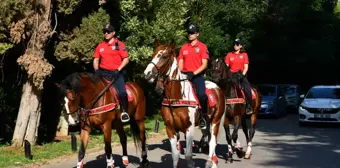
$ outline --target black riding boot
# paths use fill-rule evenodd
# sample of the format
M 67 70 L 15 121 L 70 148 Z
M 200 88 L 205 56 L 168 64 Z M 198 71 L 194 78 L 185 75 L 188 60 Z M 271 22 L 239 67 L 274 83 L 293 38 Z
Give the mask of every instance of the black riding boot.
M 128 108 L 128 101 L 127 94 L 126 96 L 122 96 L 120 103 L 121 107 L 121 118 L 122 122 L 127 122 L 131 119 L 130 118 L 127 112 Z
M 203 102 L 201 104 L 201 108 L 203 108 L 198 110 L 200 113 L 200 117 L 201 115 L 199 122 L 199 124 L 198 124 L 201 130 L 202 129 L 206 129 L 207 125 L 206 117 L 206 113 L 207 109 L 206 104 L 207 103 Z

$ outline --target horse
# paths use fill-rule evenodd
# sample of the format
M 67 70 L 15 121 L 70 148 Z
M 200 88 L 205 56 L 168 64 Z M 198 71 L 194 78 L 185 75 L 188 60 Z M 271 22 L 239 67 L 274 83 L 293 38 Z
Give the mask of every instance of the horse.
M 152 84 L 156 81 L 159 86 L 160 82 L 164 88 L 163 93 L 162 107 L 160 111 L 166 127 L 166 131 L 171 145 L 171 150 L 174 168 L 178 168 L 179 155 L 178 146 L 178 138 L 179 132 L 184 133 L 186 138 L 186 149 L 185 156 L 187 163 L 187 167 L 193 168 L 195 164 L 192 159 L 192 146 L 195 126 L 197 126 L 199 118 L 199 114 L 197 111 L 199 104 L 198 99 L 197 99 L 191 83 L 186 79 L 186 75 L 181 73 L 178 67 L 176 58 L 175 49 L 176 43 L 174 43 L 167 45 L 160 44 L 158 40 L 156 42 L 156 47 L 152 56 L 152 61 L 148 65 L 144 71 L 144 79 Z M 221 119 L 223 121 L 225 107 L 224 92 L 214 83 L 206 80 L 206 91 L 208 99 L 208 108 L 207 112 L 208 118 L 207 120 L 210 124 L 203 130 L 201 130 L 203 134 L 209 134 L 209 152 L 208 159 L 205 165 L 208 168 L 213 167 L 217 167 L 218 161 L 215 151 Z
M 234 158 L 232 156 L 235 150 L 239 158 L 241 158 L 244 156 L 245 159 L 250 159 L 251 155 L 252 140 L 254 136 L 255 132 L 255 127 L 257 119 L 257 115 L 261 105 L 262 97 L 258 90 L 252 86 L 252 104 L 253 112 L 250 117 L 250 122 L 251 124 L 248 135 L 248 127 L 246 122 L 246 118 L 245 99 L 244 93 L 240 86 L 239 80 L 232 76 L 231 72 L 227 66 L 221 58 L 216 59 L 211 61 L 211 67 L 212 67 L 210 71 L 212 79 L 215 82 L 221 87 L 225 94 L 226 100 L 226 115 L 224 123 L 224 127 L 226 134 L 226 139 L 228 143 L 228 152 L 226 155 L 226 161 L 232 163 Z M 244 133 L 247 141 L 247 149 L 245 153 L 242 150 L 240 142 L 238 140 L 238 130 L 241 124 Z M 231 137 L 230 130 L 229 125 L 232 120 L 234 121 L 234 129 Z M 236 144 L 236 148 L 233 147 L 231 140 Z
M 61 96 L 63 96 L 62 104 L 64 104 L 66 111 L 64 115 L 68 121 L 69 125 L 75 125 L 79 124 L 81 128 L 80 136 L 81 140 L 81 144 L 78 154 L 77 168 L 82 168 L 84 164 L 84 160 L 86 148 L 91 130 L 94 127 L 101 129 L 104 135 L 105 150 L 107 165 L 107 167 L 114 168 L 114 160 L 112 154 L 111 140 L 112 126 L 116 129 L 116 131 L 119 136 L 123 152 L 122 161 L 125 166 L 129 165 L 127 149 L 127 137 L 124 130 L 124 125 L 120 119 L 121 110 L 119 106 L 119 100 L 117 97 L 117 90 L 112 87 L 114 80 L 107 79 L 90 73 L 82 72 L 84 73 L 74 73 L 66 77 L 60 84 L 56 83 L 60 90 Z M 130 116 L 130 128 L 136 149 L 142 149 L 142 162 L 140 163 L 141 167 L 149 167 L 149 162 L 147 158 L 146 143 L 146 138 L 144 120 L 146 108 L 146 101 L 143 90 L 141 89 L 139 85 L 133 82 L 127 82 L 126 86 L 128 97 L 129 106 L 128 107 L 128 113 Z

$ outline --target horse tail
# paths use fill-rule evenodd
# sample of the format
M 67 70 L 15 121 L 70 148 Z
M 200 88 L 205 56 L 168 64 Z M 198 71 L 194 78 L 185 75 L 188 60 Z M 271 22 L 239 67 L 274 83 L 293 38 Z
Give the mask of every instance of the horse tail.
M 141 149 L 141 142 L 140 131 L 142 130 L 140 130 L 138 125 L 137 122 L 134 117 L 130 117 L 130 129 L 132 137 L 134 141 L 135 146 L 137 149 Z

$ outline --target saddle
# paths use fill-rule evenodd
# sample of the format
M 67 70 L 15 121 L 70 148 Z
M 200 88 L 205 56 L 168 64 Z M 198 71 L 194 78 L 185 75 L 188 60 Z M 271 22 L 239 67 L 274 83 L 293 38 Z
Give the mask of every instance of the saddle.
M 166 106 L 183 107 L 191 107 L 200 106 L 200 104 L 198 98 L 196 94 L 195 88 L 193 86 L 191 82 L 187 81 L 184 85 L 184 92 L 182 96 L 182 99 L 168 99 L 164 98 L 162 102 L 162 105 Z M 212 91 L 210 89 L 206 88 L 206 94 L 209 108 L 210 107 L 212 107 L 216 105 L 216 98 Z
M 246 97 L 244 92 L 244 88 L 241 86 L 240 81 L 241 77 L 239 75 L 241 74 L 235 74 L 237 75 L 232 75 L 230 81 L 234 86 L 235 90 L 235 94 L 236 92 L 237 94 L 239 89 L 241 93 L 241 95 L 236 94 L 237 97 L 236 98 L 232 98 L 226 99 L 226 104 L 241 104 L 245 103 Z M 254 88 L 251 87 L 252 100 L 256 99 L 256 91 L 255 93 Z
M 132 91 L 132 89 L 127 85 L 129 84 L 125 84 L 126 92 L 127 92 L 128 102 L 131 102 L 135 97 L 135 96 Z M 109 88 L 111 93 L 113 94 L 115 99 L 118 105 L 119 101 L 118 95 L 118 91 L 115 87 L 111 87 Z M 101 81 L 103 81 L 105 86 L 107 85 L 112 81 L 106 78 L 102 78 L 105 79 Z

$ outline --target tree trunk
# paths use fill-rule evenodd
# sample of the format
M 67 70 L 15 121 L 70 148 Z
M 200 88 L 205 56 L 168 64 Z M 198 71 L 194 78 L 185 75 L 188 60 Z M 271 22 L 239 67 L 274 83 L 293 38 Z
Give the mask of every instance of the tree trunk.
M 40 100 L 41 95 L 41 91 L 36 90 L 31 80 L 27 80 L 23 87 L 23 92 L 21 100 L 20 105 L 18 116 L 17 118 L 15 130 L 13 135 L 12 146 L 17 147 L 21 147 L 25 138 L 33 145 L 36 143 L 38 127 L 40 118 L 40 113 L 41 113 L 40 109 L 41 105 Z
M 40 120 L 41 110 L 41 98 L 43 86 L 43 82 L 46 76 L 50 75 L 52 71 L 52 65 L 50 65 L 44 57 L 45 53 L 45 49 L 46 43 L 50 35 L 51 31 L 50 26 L 50 22 L 51 0 L 40 0 L 33 6 L 35 6 L 33 14 L 29 16 L 32 20 L 34 26 L 30 32 L 31 36 L 26 50 L 24 55 L 18 58 L 18 63 L 26 69 L 28 77 L 26 82 L 23 87 L 23 92 L 22 96 L 18 115 L 12 141 L 12 146 L 17 147 L 22 147 L 24 139 L 28 140 L 31 144 L 31 145 L 35 145 L 38 135 L 38 129 Z M 43 6 L 43 10 L 39 10 L 41 6 Z
M 62 115 L 61 115 L 59 120 L 59 124 L 58 124 L 56 136 L 67 136 L 68 134 L 68 128 L 69 126 L 64 116 Z

